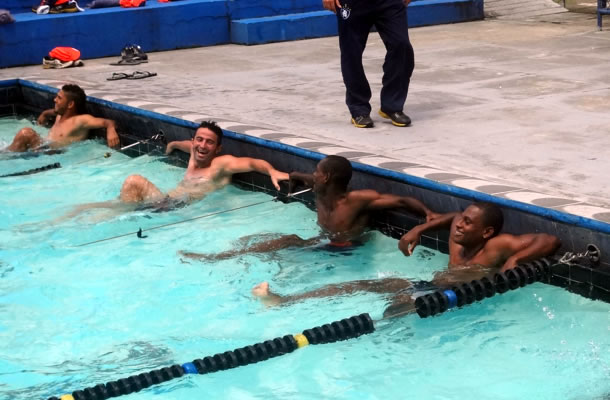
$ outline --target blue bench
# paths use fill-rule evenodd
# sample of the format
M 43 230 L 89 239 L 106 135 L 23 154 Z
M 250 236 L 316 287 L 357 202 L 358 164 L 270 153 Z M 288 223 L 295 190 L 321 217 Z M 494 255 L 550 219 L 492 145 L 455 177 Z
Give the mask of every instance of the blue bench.
M 50 15 L 37 15 L 30 10 L 36 0 L 3 0 L 2 7 L 10 9 L 17 22 L 7 25 L 0 25 L 0 68 L 31 64 L 41 64 L 43 58 L 53 47 L 66 46 L 78 48 L 83 59 L 118 55 L 126 44 L 137 43 L 147 52 L 213 45 L 227 43 L 254 44 L 337 35 L 337 18 L 321 6 L 322 0 L 187 0 L 164 3 L 148 0 L 145 7 L 127 9 L 119 7 L 92 9 L 77 13 Z M 483 0 L 415 0 L 409 7 L 409 26 L 417 26 L 469 21 L 483 18 Z M 80 0 L 80 4 L 83 8 L 90 0 Z
M 295 14 L 281 15 L 266 17 L 239 19 L 231 19 L 231 42 L 236 43 L 250 45 L 281 41 L 320 37 L 337 35 L 337 22 L 336 17 L 331 11 L 314 11 Z M 408 7 L 408 21 L 410 27 L 451 23 L 483 19 L 483 0 L 415 0 Z
M 253 18 L 303 13 L 314 11 L 323 11 L 322 0 L 229 0 L 227 3 L 229 16 L 231 20 L 235 20 Z
M 40 0 L 36 1 L 37 0 L 3 0 L 1 4 L 0 3 L 0 8 L 7 9 L 11 11 L 11 13 L 19 13 L 28 11 L 32 12 L 31 11 L 32 6 L 40 3 Z
M 92 58 L 119 55 L 122 48 L 129 43 L 137 43 L 146 51 L 169 50 L 179 48 L 214 45 L 229 42 L 228 26 L 229 22 L 226 10 L 226 0 L 189 0 L 181 2 L 161 3 L 149 0 L 144 8 L 123 8 L 119 7 L 91 9 L 79 13 L 38 15 L 30 11 L 12 14 L 17 22 L 0 26 L 0 67 L 42 63 L 42 58 L 55 46 L 67 46 L 80 49 L 82 58 Z

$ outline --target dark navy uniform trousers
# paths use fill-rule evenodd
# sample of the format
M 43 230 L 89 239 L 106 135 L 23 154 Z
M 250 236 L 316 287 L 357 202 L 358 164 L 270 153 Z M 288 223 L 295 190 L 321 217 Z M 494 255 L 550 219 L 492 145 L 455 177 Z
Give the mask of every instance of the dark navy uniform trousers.
M 401 0 L 342 0 L 342 8 L 337 11 L 342 73 L 346 89 L 346 103 L 353 117 L 369 115 L 371 111 L 370 101 L 371 95 L 371 90 L 362 65 L 362 57 L 370 30 L 374 25 L 386 47 L 387 54 L 383 65 L 383 74 L 381 95 L 381 109 L 387 113 L 402 111 L 406 100 L 411 76 L 414 68 L 414 55 L 413 48 L 409 40 L 406 7 Z

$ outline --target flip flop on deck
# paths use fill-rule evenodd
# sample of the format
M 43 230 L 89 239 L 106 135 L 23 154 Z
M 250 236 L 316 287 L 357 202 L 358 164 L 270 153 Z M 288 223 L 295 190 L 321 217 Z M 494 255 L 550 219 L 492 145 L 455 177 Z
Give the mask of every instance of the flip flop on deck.
M 138 65 L 142 63 L 147 63 L 148 61 L 149 60 L 137 57 L 133 57 L 131 58 L 124 58 L 115 63 L 111 63 L 110 65 L 115 65 L 119 66 L 122 65 Z
M 136 71 L 131 75 L 127 76 L 127 79 L 142 79 L 150 77 L 153 77 L 157 75 L 158 74 L 154 72 L 144 71 Z
M 111 77 L 110 77 L 106 79 L 110 81 L 115 80 L 119 80 L 128 78 L 128 77 L 132 75 L 130 74 L 119 72 L 114 72 Z

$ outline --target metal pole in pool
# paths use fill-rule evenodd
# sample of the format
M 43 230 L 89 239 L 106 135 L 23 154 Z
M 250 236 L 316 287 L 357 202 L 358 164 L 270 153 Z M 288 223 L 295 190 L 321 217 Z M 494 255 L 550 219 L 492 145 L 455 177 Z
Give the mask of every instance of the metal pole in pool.
M 57 162 L 56 163 L 50 164 L 40 167 L 27 170 L 4 175 L 0 175 L 0 178 L 8 177 L 29 175 L 38 173 L 46 171 L 52 169 L 61 168 L 61 164 Z M 100 156 L 90 159 L 73 164 L 76 165 L 84 163 L 90 161 L 101 158 L 108 158 L 111 156 L 111 152 L 106 152 L 103 156 Z M 119 151 L 123 151 L 124 150 L 135 146 L 149 140 L 142 140 L 144 141 L 139 141 L 124 147 L 120 148 Z M 154 137 L 159 135 L 155 135 Z
M 306 330 L 301 333 L 279 337 L 252 345 L 194 360 L 181 365 L 177 364 L 90 387 L 57 397 L 51 397 L 47 400 L 91 400 L 106 399 L 128 394 L 189 374 L 205 374 L 234 368 L 286 354 L 308 345 L 323 344 L 355 338 L 375 331 L 375 324 L 387 319 L 400 316 L 400 313 L 373 322 L 368 313 L 365 313 Z M 509 290 L 513 290 L 534 282 L 549 278 L 552 261 L 546 257 L 532 262 L 519 265 L 505 273 L 496 273 L 492 279 L 484 278 L 417 297 L 415 301 L 415 310 L 421 318 L 440 314 L 451 308 L 460 307 Z M 591 251 L 586 250 L 590 257 L 599 257 L 599 248 L 590 245 Z M 412 313 L 412 309 L 402 314 Z
M 122 147 L 117 150 L 119 151 L 123 151 L 127 149 L 131 148 L 137 145 L 147 143 L 150 141 L 154 141 L 165 140 L 164 133 L 160 130 L 159 133 L 150 137 L 149 139 L 144 139 Z M 104 155 L 85 160 L 72 165 L 77 165 L 98 159 L 103 158 L 107 158 L 111 157 L 112 153 L 107 151 Z

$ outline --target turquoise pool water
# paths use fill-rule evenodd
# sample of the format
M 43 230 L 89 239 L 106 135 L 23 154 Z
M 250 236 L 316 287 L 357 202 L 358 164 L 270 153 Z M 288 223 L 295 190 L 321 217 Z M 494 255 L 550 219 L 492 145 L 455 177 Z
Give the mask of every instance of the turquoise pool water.
M 344 255 L 299 248 L 266 255 L 248 255 L 215 263 L 181 261 L 177 250 L 213 252 L 231 249 L 239 236 L 278 232 L 311 237 L 317 233 L 314 213 L 299 203 L 270 202 L 144 233 L 149 237 L 139 240 L 135 235 L 81 247 L 74 245 L 271 199 L 269 195 L 228 187 L 195 204 L 169 213 L 130 212 L 116 217 L 93 211 L 55 225 L 49 222 L 79 204 L 116 198 L 123 181 L 130 173 L 142 174 L 167 191 L 181 179 L 184 171 L 149 155 L 131 159 L 119 153 L 79 164 L 102 155 L 109 150 L 101 143 L 90 141 L 73 145 L 64 154 L 14 160 L 0 153 L 0 175 L 61 161 L 62 168 L 34 175 L 0 179 L 0 399 L 43 399 L 135 374 L 233 349 L 365 312 L 379 319 L 388 301 L 382 296 L 364 293 L 334 298 L 311 300 L 283 307 L 267 308 L 249 294 L 252 286 L 266 279 L 280 294 L 292 294 L 330 283 L 395 275 L 426 280 L 447 263 L 447 256 L 420 247 L 410 259 L 399 254 L 395 240 L 372 231 L 366 244 Z M 610 304 L 589 300 L 548 285 L 536 284 L 436 317 L 421 320 L 415 314 L 379 325 L 377 332 L 353 340 L 305 348 L 271 360 L 219 373 L 183 377 L 122 398 L 129 399 L 331 399 L 560 399 L 602 399 L 610 390 Z M 0 146 L 8 144 L 23 121 L 0 120 Z

